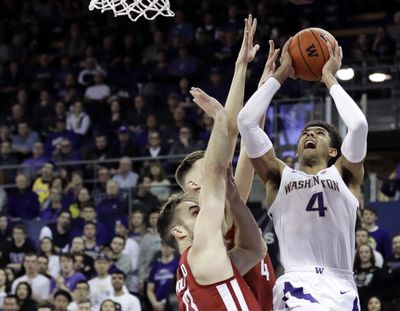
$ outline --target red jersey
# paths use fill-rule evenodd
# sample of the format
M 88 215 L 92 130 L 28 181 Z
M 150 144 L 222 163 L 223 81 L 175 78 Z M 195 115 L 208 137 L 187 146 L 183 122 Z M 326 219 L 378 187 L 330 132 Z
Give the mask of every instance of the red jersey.
M 273 287 L 276 280 L 273 267 L 268 252 L 264 259 L 250 270 L 247 274 L 243 276 L 250 289 L 257 300 L 260 306 L 263 311 L 268 311 L 272 310 L 273 298 Z M 235 229 L 233 225 L 232 228 L 226 233 L 225 237 L 225 241 L 228 242 L 227 245 L 228 249 L 233 248 L 234 244 L 233 243 L 234 239 Z
M 187 258 L 190 247 L 181 255 L 177 276 L 176 290 L 178 301 L 180 311 L 261 311 L 258 303 L 243 278 L 240 274 L 236 267 L 232 264 L 234 275 L 228 279 L 209 285 L 201 285 L 197 283 L 190 269 Z

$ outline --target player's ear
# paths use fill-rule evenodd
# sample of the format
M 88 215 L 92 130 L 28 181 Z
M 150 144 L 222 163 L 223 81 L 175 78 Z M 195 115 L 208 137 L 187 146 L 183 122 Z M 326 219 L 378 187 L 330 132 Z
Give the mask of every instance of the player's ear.
M 200 190 L 200 186 L 194 181 L 192 180 L 188 180 L 187 182 L 187 186 L 190 190 L 194 191 L 198 191 Z
M 187 234 L 185 229 L 181 226 L 178 225 L 171 228 L 171 233 L 175 238 L 180 239 L 186 236 Z
M 329 155 L 331 158 L 335 158 L 337 156 L 338 152 L 336 148 L 334 148 L 330 147 Z

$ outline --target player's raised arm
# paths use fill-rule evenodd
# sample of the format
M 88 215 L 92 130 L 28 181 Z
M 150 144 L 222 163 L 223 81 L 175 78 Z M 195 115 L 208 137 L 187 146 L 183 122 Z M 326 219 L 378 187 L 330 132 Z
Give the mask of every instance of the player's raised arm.
M 237 124 L 237 117 L 243 106 L 245 86 L 247 68 L 249 63 L 253 61 L 257 52 L 259 49 L 259 45 L 254 45 L 253 40 L 257 25 L 257 20 L 253 18 L 250 13 L 245 20 L 245 25 L 243 33 L 243 38 L 241 46 L 235 65 L 234 73 L 225 106 L 226 114 L 227 112 L 228 122 L 229 144 L 231 158 L 233 158 L 238 133 Z
M 204 244 L 208 245 L 211 250 L 215 244 L 217 249 L 224 249 L 221 227 L 224 217 L 224 212 L 226 188 L 226 174 L 227 164 L 229 160 L 228 139 L 228 124 L 226 113 L 222 106 L 218 101 L 207 94 L 199 88 L 194 88 L 190 91 L 194 98 L 194 102 L 208 114 L 214 121 L 214 125 L 203 161 L 202 185 L 199 202 L 201 208 L 197 218 L 194 233 L 194 239 L 192 249 L 192 253 L 197 251 L 204 252 Z
M 266 244 L 263 239 L 261 233 L 253 216 L 247 206 L 241 199 L 232 174 L 232 168 L 230 164 L 227 171 L 227 183 L 226 196 L 235 226 L 235 235 L 234 248 L 229 252 L 229 256 L 239 270 L 242 275 L 246 274 L 255 264 L 265 257 L 267 250 Z
M 337 46 L 334 52 L 329 40 L 327 43 L 330 55 L 330 58 L 323 68 L 322 82 L 324 82 L 333 98 L 339 114 L 347 127 L 348 131 L 343 141 L 341 148 L 341 155 L 335 165 L 344 176 L 346 171 L 350 173 L 349 186 L 358 186 L 362 183 L 364 175 L 363 163 L 367 150 L 367 142 L 368 126 L 366 118 L 360 109 L 354 101 L 338 83 L 335 77 L 336 71 L 340 68 L 343 55 L 341 46 Z
M 251 160 L 253 166 L 261 178 L 268 189 L 267 205 L 270 206 L 275 197 L 279 186 L 281 174 L 285 164 L 277 158 L 271 141 L 268 136 L 259 125 L 260 120 L 264 115 L 273 97 L 280 87 L 283 82 L 290 76 L 294 74 L 291 58 L 289 54 L 288 49 L 291 39 L 289 39 L 286 43 L 282 50 L 281 61 L 281 65 L 277 70 L 273 76 L 268 78 L 264 84 L 253 94 L 239 114 L 238 119 L 238 128 L 247 151 L 248 156 Z
M 247 154 L 246 148 L 242 141 L 237 165 L 235 173 L 235 182 L 237 186 L 241 199 L 245 202 L 247 202 L 250 193 L 254 175 L 254 169 Z M 276 61 L 279 53 L 279 49 L 275 49 L 273 40 L 269 40 L 269 48 L 268 57 L 261 77 L 258 84 L 258 89 L 265 83 L 267 79 L 275 73 L 276 65 Z M 259 123 L 260 128 L 264 128 L 265 120 L 265 112 Z M 237 115 L 236 117 L 236 123 L 237 121 Z

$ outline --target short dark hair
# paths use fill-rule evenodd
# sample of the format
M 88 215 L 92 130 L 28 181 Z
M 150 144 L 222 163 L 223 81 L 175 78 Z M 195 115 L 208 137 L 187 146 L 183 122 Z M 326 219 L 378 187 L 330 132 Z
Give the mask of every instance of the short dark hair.
M 24 234 L 26 235 L 27 232 L 26 227 L 25 225 L 21 223 L 16 223 L 18 224 L 15 224 L 12 230 L 13 232 L 16 229 L 23 231 Z
M 364 209 L 362 211 L 362 216 L 366 210 L 367 211 L 371 212 L 376 216 L 378 216 L 378 211 L 374 208 L 370 206 L 366 206 L 368 207 L 364 207 Z
M 310 127 L 321 127 L 325 129 L 329 134 L 330 138 L 330 146 L 336 149 L 337 151 L 337 155 L 329 160 L 327 166 L 328 164 L 328 167 L 334 164 L 341 155 L 341 152 L 342 138 L 337 128 L 331 124 L 321 120 L 317 120 L 309 122 L 304 126 L 302 132 L 306 129 Z
M 177 218 L 176 209 L 182 202 L 187 201 L 195 201 L 191 197 L 184 193 L 178 193 L 171 196 L 161 209 L 158 220 L 157 225 L 157 230 L 162 240 L 169 246 L 178 251 L 178 243 L 174 237 L 171 233 L 171 229 L 182 222 Z
M 124 242 L 124 246 L 126 243 L 126 238 L 120 235 L 114 235 L 111 241 L 113 241 L 115 238 L 119 238 L 123 240 Z
M 23 260 L 24 263 L 26 261 L 24 260 L 28 257 L 38 257 L 38 255 L 34 252 L 29 252 L 25 254 Z
M 118 269 L 113 269 L 111 273 L 111 275 L 115 275 L 114 274 L 118 275 L 122 275 L 124 279 L 126 279 L 126 275 L 122 270 Z
M 72 301 L 72 297 L 68 291 L 61 289 L 57 290 L 54 294 L 54 299 L 59 296 L 64 296 L 68 301 L 70 304 Z
M 74 291 L 76 289 L 78 285 L 82 284 L 86 285 L 87 289 L 90 290 L 90 287 L 87 281 L 83 280 L 81 280 L 77 282 L 74 287 Z
M 16 295 L 14 294 L 7 294 L 4 299 L 15 299 L 16 301 L 17 303 L 18 301 L 18 299 Z
M 73 254 L 64 252 L 60 254 L 59 257 L 61 261 L 61 258 L 65 258 L 73 261 L 74 263 L 74 259 Z
M 187 174 L 192 168 L 195 163 L 196 162 L 201 159 L 205 157 L 205 151 L 203 150 L 199 150 L 191 153 L 186 156 L 182 161 L 176 170 L 175 175 L 175 179 L 179 186 L 183 189 L 184 189 L 184 180 Z
M 88 221 L 86 222 L 85 222 L 83 227 L 86 227 L 88 225 L 93 225 L 96 229 L 96 224 L 92 221 Z
M 356 229 L 356 232 L 362 231 L 367 232 L 368 236 L 369 235 L 369 231 L 363 227 L 360 227 Z

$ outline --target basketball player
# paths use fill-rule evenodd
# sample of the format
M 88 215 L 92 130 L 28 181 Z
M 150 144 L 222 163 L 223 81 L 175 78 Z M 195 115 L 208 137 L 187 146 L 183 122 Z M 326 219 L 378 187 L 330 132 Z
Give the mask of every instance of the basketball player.
M 232 161 L 236 144 L 238 132 L 237 125 L 237 116 L 243 105 L 247 64 L 253 60 L 259 47 L 257 45 L 253 46 L 253 38 L 256 28 L 256 19 L 253 20 L 251 15 L 246 19 L 242 45 L 235 66 L 235 70 L 233 78 L 225 107 L 228 119 L 229 157 Z M 262 310 L 269 311 L 272 309 L 272 291 L 275 281 L 274 271 L 268 253 L 265 258 L 254 266 L 244 277 L 257 300 Z M 202 187 L 202 176 L 204 151 L 197 151 L 187 155 L 178 168 L 175 175 L 177 182 L 185 193 L 197 199 Z M 242 200 L 246 202 L 249 196 L 254 172 L 253 168 L 246 153 L 245 148 L 241 148 L 235 176 L 235 180 Z M 274 49 L 271 40 L 269 54 L 262 77 L 259 84 L 260 87 L 275 70 L 275 63 L 279 51 Z M 233 247 L 235 227 L 228 208 L 225 214 L 225 218 L 226 224 L 229 229 L 224 238 L 229 250 Z M 264 119 L 260 124 L 264 125 Z
M 341 117 L 348 128 L 348 132 L 342 143 L 340 136 L 333 126 L 324 122 L 312 122 L 305 126 L 299 138 L 297 149 L 299 161 L 299 170 L 292 170 L 277 158 L 271 142 L 267 135 L 257 124 L 265 112 L 273 96 L 288 77 L 295 75 L 288 49 L 290 38 L 282 50 L 281 65 L 274 74 L 249 100 L 238 116 L 238 127 L 250 158 L 255 169 L 265 184 L 270 217 L 272 218 L 280 246 L 281 261 L 285 269 L 285 274 L 277 280 L 274 290 L 274 310 L 359 310 L 359 304 L 352 271 L 354 255 L 356 214 L 359 203 L 357 197 L 364 174 L 363 163 L 366 153 L 366 142 L 368 126 L 364 115 L 351 98 L 337 82 L 334 76 L 341 65 L 342 50 L 339 46 L 334 52 L 331 45 L 327 42 L 330 58 L 323 68 L 322 81 L 329 90 Z
M 170 198 L 161 211 L 158 222 L 158 230 L 162 239 L 170 246 L 180 251 L 181 255 L 176 288 L 180 310 L 192 311 L 203 311 L 242 310 L 261 311 L 258 303 L 241 275 L 246 273 L 266 255 L 266 246 L 259 232 L 255 221 L 250 212 L 241 199 L 231 176 L 231 168 L 227 169 L 227 164 L 229 160 L 228 127 L 228 121 L 225 110 L 218 102 L 199 89 L 192 89 L 191 93 L 194 97 L 194 101 L 214 119 L 214 126 L 204 158 L 204 174 L 202 174 L 202 188 L 200 194 L 199 202 L 183 195 L 174 196 Z M 235 238 L 235 247 L 228 253 L 224 244 L 222 227 L 224 218 L 225 198 L 228 201 L 237 230 Z

